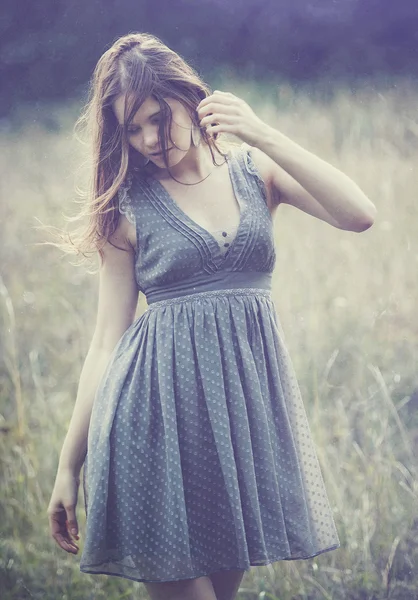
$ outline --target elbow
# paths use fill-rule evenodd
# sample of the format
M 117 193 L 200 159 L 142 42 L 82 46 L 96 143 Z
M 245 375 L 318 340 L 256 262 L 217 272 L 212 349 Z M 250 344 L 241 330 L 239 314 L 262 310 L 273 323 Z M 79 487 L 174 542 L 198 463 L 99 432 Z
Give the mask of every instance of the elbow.
M 356 222 L 355 226 L 351 228 L 352 231 L 358 233 L 364 232 L 372 226 L 374 222 L 374 219 L 364 219 Z
M 351 229 L 353 231 L 359 233 L 363 232 L 372 227 L 375 221 L 377 210 L 374 204 L 370 202 L 370 206 L 369 206 L 367 211 L 361 217 L 356 220 Z

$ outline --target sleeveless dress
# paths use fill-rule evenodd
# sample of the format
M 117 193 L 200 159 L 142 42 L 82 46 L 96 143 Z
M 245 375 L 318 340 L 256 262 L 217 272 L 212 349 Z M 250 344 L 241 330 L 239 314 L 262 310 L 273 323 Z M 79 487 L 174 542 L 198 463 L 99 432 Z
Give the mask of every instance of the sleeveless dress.
M 305 559 L 340 546 L 293 367 L 271 295 L 271 280 L 276 258 L 272 219 L 267 204 L 266 189 L 246 143 L 229 150 L 227 160 L 232 187 L 240 207 L 240 224 L 226 252 L 219 247 L 223 244 L 184 213 L 157 179 L 132 175 L 120 193 L 120 211 L 135 225 L 137 234 L 136 273 L 137 286 L 146 296 L 148 308 L 126 331 L 113 352 L 95 396 L 89 430 L 83 482 L 87 522 L 79 570 L 87 573 L 115 575 L 142 582 L 163 582 L 194 578 L 217 571 L 265 565 L 281 560 Z

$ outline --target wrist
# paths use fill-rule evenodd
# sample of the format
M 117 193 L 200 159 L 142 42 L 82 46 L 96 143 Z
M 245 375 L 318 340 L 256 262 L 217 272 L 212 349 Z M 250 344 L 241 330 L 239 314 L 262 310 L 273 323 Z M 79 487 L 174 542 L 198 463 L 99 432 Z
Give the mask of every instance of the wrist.
M 58 463 L 58 471 L 71 474 L 75 477 L 79 476 L 82 467 L 85 461 L 87 450 L 87 443 L 86 434 L 76 437 L 73 432 L 69 429 L 61 451 Z
M 57 470 L 58 474 L 64 474 L 68 476 L 72 476 L 74 478 L 79 479 L 82 466 L 81 464 L 75 463 L 69 463 L 64 461 L 60 461 L 58 465 L 58 469 Z
M 257 135 L 252 145 L 257 148 L 262 150 L 269 144 L 275 133 L 279 133 L 279 132 L 266 123 L 262 122 L 260 125 Z
M 65 467 L 59 467 L 56 474 L 55 481 L 55 485 L 59 485 L 64 482 L 71 482 L 79 487 L 81 480 L 80 473 L 78 473 L 74 469 L 70 469 Z

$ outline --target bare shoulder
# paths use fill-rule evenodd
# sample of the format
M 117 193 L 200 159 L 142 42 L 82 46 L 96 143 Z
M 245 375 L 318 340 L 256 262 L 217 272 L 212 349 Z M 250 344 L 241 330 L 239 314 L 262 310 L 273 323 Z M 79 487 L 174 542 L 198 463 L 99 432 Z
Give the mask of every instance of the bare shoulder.
M 133 238 L 133 225 L 128 221 L 124 215 L 120 215 L 117 226 L 113 233 L 109 235 L 105 242 L 101 247 L 99 259 L 101 277 L 107 279 L 117 279 L 125 277 L 132 278 L 134 273 L 135 265 L 135 241 Z
M 134 275 L 135 263 L 135 250 L 133 245 L 131 225 L 123 215 L 121 215 L 115 230 L 107 239 L 101 248 L 100 255 L 100 272 L 102 278 L 112 280 L 119 281 L 124 278 L 132 279 Z
M 108 244 L 105 244 L 109 251 L 111 246 L 130 252 L 134 252 L 136 245 L 136 233 L 134 225 L 130 223 L 124 214 L 120 214 L 117 226 L 115 230 L 108 239 Z
M 135 315 L 139 292 L 136 280 L 135 269 L 135 255 L 130 238 L 130 224 L 122 214 L 117 226 L 102 248 L 99 277 L 99 296 L 96 326 L 93 342 L 96 345 L 109 350 L 113 349 L 120 337 L 132 323 Z

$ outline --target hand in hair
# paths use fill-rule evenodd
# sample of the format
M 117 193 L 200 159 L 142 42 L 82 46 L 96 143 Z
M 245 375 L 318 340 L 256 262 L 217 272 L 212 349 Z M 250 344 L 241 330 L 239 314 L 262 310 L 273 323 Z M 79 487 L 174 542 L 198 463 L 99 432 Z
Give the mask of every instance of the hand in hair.
M 197 112 L 200 120 L 200 126 L 205 127 L 209 135 L 223 132 L 232 134 L 238 137 L 243 141 L 255 147 L 269 126 L 259 118 L 245 101 L 231 93 L 216 90 L 210 95 L 200 102 L 197 108 Z

